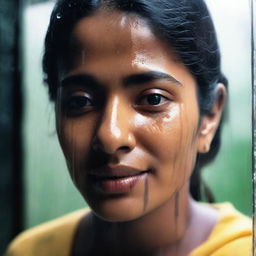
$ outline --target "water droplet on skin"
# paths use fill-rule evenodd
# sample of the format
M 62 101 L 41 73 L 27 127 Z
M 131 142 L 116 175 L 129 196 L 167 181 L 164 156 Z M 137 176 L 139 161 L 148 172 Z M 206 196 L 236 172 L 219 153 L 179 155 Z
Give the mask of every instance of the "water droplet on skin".
M 57 13 L 56 17 L 57 19 L 61 19 L 62 16 L 61 13 Z
M 174 208 L 175 212 L 175 217 L 178 218 L 179 216 L 179 192 L 177 192 L 175 196 L 175 210 Z
M 148 203 L 149 190 L 148 185 L 149 187 L 148 182 L 148 177 L 146 177 L 145 182 L 144 193 L 144 197 L 143 212 L 144 212 L 146 211 Z

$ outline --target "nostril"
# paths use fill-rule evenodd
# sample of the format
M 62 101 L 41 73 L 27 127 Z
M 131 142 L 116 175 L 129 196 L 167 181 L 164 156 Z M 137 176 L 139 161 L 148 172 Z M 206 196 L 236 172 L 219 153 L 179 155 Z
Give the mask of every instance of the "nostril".
M 110 155 L 116 152 L 117 151 L 129 151 L 130 149 L 130 147 L 128 146 L 124 146 L 126 145 L 118 147 L 117 145 L 117 147 L 113 147 L 113 149 L 111 149 L 110 148 L 111 143 L 105 143 L 105 145 L 99 142 L 100 141 L 95 141 L 92 145 L 92 150 L 96 153 L 101 153 L 101 152 L 108 155 L 110 154 Z M 113 153 L 112 151 L 113 150 Z M 110 151 L 112 152 L 109 152 Z
M 119 147 L 119 150 L 125 151 L 129 151 L 130 149 L 130 147 L 128 146 L 123 146 Z

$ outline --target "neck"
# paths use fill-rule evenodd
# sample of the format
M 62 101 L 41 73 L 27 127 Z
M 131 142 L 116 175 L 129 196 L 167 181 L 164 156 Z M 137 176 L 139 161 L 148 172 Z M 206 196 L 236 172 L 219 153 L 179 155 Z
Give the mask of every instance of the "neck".
M 132 221 L 119 223 L 114 223 L 106 222 L 94 216 L 94 221 L 96 228 L 99 227 L 99 236 L 109 237 L 111 246 L 116 246 L 116 251 L 121 250 L 123 251 L 127 249 L 139 251 L 155 252 L 165 248 L 171 248 L 175 249 L 183 238 L 187 228 L 189 226 L 189 222 L 191 215 L 191 209 L 193 209 L 191 200 L 188 195 L 188 184 L 178 192 L 173 195 L 167 202 L 156 209 L 138 219 Z M 102 231 L 102 226 L 104 229 L 108 234 Z

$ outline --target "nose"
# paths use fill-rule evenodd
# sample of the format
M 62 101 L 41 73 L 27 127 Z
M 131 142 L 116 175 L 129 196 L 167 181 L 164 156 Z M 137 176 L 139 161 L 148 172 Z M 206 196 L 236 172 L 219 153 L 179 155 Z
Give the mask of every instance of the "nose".
M 115 96 L 106 103 L 104 108 L 103 113 L 99 122 L 96 132 L 94 140 L 93 147 L 96 150 L 100 150 L 108 154 L 114 154 L 120 151 L 130 151 L 134 148 L 136 143 L 134 135 L 132 130 L 129 112 L 129 108 L 128 104 L 122 101 L 119 96 Z

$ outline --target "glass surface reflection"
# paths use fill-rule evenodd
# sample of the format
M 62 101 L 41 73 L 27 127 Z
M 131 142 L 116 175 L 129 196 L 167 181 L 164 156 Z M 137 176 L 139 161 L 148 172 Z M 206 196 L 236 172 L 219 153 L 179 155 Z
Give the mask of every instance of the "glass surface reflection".
M 210 144 L 215 131 L 213 123 L 218 123 L 225 94 L 225 80 L 220 74 L 216 82 L 216 91 L 218 96 L 210 116 L 206 109 L 200 111 L 208 118 L 203 118 L 200 126 L 194 125 L 199 122 L 196 92 L 197 81 L 184 66 L 179 64 L 179 58 L 186 60 L 184 52 L 177 55 L 170 52 L 148 24 L 143 19 L 118 13 L 103 7 L 102 13 L 92 15 L 86 20 L 82 20 L 76 23 L 71 45 L 65 53 L 60 72 L 60 79 L 65 85 L 59 90 L 53 91 L 51 96 L 57 103 L 57 126 L 60 139 L 74 183 L 96 213 L 104 219 L 115 221 L 131 221 L 151 212 L 170 197 L 170 209 L 174 209 L 172 218 L 177 230 L 165 234 L 169 239 L 177 231 L 177 237 L 182 237 L 186 229 L 183 225 L 186 218 L 186 189 L 179 191 L 189 177 L 197 152 L 204 153 L 210 150 Z M 48 3 L 27 7 L 24 16 L 24 74 L 26 113 L 24 127 L 26 158 L 25 164 L 26 198 L 26 226 L 29 227 L 43 221 L 84 206 L 84 202 L 71 185 L 65 165 L 65 161 L 60 151 L 55 132 L 54 107 L 48 102 L 46 89 L 39 84 L 42 78 L 40 63 L 43 49 L 42 43 L 49 17 L 53 4 Z M 221 48 L 223 63 L 223 72 L 229 81 L 227 118 L 223 125 L 222 138 L 223 144 L 216 160 L 203 170 L 203 180 L 211 190 L 217 202 L 230 201 L 242 212 L 251 215 L 251 158 L 250 146 L 251 142 L 250 99 L 250 31 L 249 8 L 246 2 L 233 4 L 228 1 L 209 1 L 208 4 L 213 16 Z M 132 81 L 143 84 L 138 87 L 118 87 L 133 74 L 144 75 Z M 174 82 L 162 77 L 149 76 L 148 71 L 160 72 L 175 78 L 182 86 L 175 86 Z M 131 198 L 106 200 L 110 195 L 127 193 L 127 189 L 133 191 Z M 113 229 L 123 230 L 121 234 L 125 240 L 127 227 L 114 226 L 105 224 L 106 230 Z M 195 185 L 200 191 L 205 200 L 210 197 L 206 187 Z M 122 163 L 123 175 L 132 177 L 131 181 L 118 176 L 120 168 L 112 166 Z M 213 217 L 207 232 L 211 231 L 217 217 L 214 212 L 209 211 Z M 89 183 L 83 170 L 90 169 L 93 182 Z M 84 220 L 77 237 L 83 237 L 84 227 L 89 223 Z M 57 11 L 55 22 L 61 22 L 65 15 Z M 113 153 L 118 148 L 122 149 L 122 161 Z M 157 176 L 154 172 L 161 164 L 164 175 Z M 124 108 L 124 101 L 133 106 L 132 111 Z M 93 220 L 91 225 L 103 225 L 100 219 Z M 159 252 L 165 255 L 170 250 L 178 251 L 168 247 Z M 208 134 L 212 126 L 214 131 L 210 137 L 202 136 Z M 202 213 L 203 209 L 195 207 L 193 211 Z M 170 136 L 170 148 L 164 144 Z M 146 246 L 155 242 L 144 241 Z M 110 164 L 114 165 L 102 168 L 98 163 L 104 166 Z M 185 252 L 181 250 L 181 255 L 185 255 L 191 248 Z M 83 33 L 90 35 L 91 42 Z M 139 157 L 150 160 L 138 161 Z M 177 175 L 178 170 L 183 170 L 181 175 Z M 137 198 L 142 198 L 142 193 L 144 205 Z M 88 162 L 95 157 L 98 161 Z M 118 44 L 114 46 L 113 37 Z M 82 247 L 78 242 L 76 249 Z M 126 152 L 135 152 L 134 156 Z M 176 119 L 176 126 L 172 126 Z M 101 31 L 100 37 L 96 34 Z M 165 150 L 161 151 L 162 144 Z

